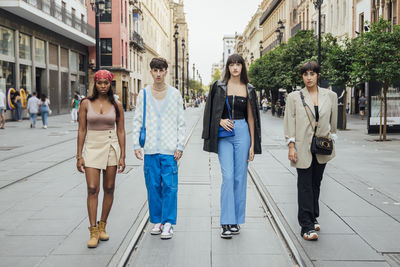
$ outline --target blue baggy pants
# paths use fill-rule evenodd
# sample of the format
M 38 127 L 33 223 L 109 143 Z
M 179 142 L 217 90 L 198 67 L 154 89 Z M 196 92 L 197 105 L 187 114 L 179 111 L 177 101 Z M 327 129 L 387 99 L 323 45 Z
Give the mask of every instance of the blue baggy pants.
M 221 225 L 232 224 L 243 224 L 245 221 L 246 195 L 248 159 L 250 146 L 250 137 L 248 125 L 245 119 L 234 121 L 235 136 L 222 138 L 218 141 L 218 154 L 222 175 L 222 180 L 220 206 L 221 210 L 220 217 L 220 221 Z
M 176 225 L 177 209 L 178 172 L 178 167 L 173 155 L 152 154 L 144 156 L 144 172 L 146 185 L 147 189 L 150 218 L 150 223 L 160 223 L 165 224 L 166 222 Z

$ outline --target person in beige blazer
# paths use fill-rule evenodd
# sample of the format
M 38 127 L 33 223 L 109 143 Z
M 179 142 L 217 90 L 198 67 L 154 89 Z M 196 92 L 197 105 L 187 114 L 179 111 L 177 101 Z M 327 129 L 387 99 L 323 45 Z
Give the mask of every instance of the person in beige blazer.
M 311 61 L 304 64 L 301 69 L 302 76 L 305 87 L 301 91 L 304 97 L 305 105 L 304 107 L 300 91 L 295 91 L 289 94 L 287 98 L 286 108 L 284 118 L 284 130 L 285 138 L 289 148 L 288 158 L 291 162 L 291 166 L 297 168 L 298 178 L 298 220 L 301 227 L 301 236 L 307 240 L 318 240 L 318 235 L 316 231 L 320 231 L 320 226 L 317 220 L 319 216 L 319 202 L 320 187 L 326 163 L 335 157 L 335 147 L 331 155 L 322 155 L 312 154 L 310 149 L 315 127 L 316 127 L 316 135 L 336 139 L 337 121 L 337 94 L 325 88 L 318 87 L 318 79 L 320 75 L 320 66 L 315 62 Z

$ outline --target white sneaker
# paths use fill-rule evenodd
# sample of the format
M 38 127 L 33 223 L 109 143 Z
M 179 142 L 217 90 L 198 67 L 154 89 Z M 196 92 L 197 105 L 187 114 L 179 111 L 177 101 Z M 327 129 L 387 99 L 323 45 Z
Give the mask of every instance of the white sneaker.
M 47 129 L 47 125 L 46 125 L 42 127 L 45 129 Z
M 172 223 L 166 223 L 163 228 L 161 235 L 161 239 L 168 239 L 172 238 L 173 234 L 173 228 L 171 224 Z
M 158 224 L 154 224 L 153 228 L 150 233 L 152 234 L 150 235 L 157 235 L 161 234 L 162 228 L 162 224 L 160 223 L 156 223 Z

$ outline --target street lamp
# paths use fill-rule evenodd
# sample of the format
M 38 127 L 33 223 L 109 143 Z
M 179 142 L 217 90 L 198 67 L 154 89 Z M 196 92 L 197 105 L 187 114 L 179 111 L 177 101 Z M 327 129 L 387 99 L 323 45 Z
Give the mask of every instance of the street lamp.
M 193 69 L 192 67 L 193 71 L 193 82 L 195 79 L 195 63 L 193 63 Z
M 254 59 L 254 55 L 252 51 L 251 54 L 251 58 L 250 56 L 251 62 L 252 63 Z
M 279 20 L 278 22 L 278 26 L 275 32 L 277 33 L 277 37 L 278 37 L 279 44 L 281 44 L 284 32 L 285 26 L 283 24 L 282 20 Z
M 100 69 L 100 41 L 99 30 L 100 14 L 104 12 L 105 6 L 105 1 L 103 0 L 90 0 L 90 4 L 92 7 L 92 9 L 95 13 L 95 29 L 96 49 L 96 71 Z
M 260 53 L 260 59 L 262 57 L 263 45 L 263 41 L 261 40 L 259 41 L 260 47 L 259 45 Z
M 321 7 L 323 3 L 323 0 L 313 0 L 314 5 L 317 10 L 318 8 L 318 64 L 321 65 Z
M 178 26 L 176 23 L 174 27 L 175 29 L 174 37 L 175 41 L 175 87 L 178 89 L 179 82 L 178 77 L 178 34 L 179 36 L 178 30 Z
M 185 55 L 184 57 L 185 53 L 185 39 L 182 38 L 182 96 L 186 95 L 185 94 Z
M 189 53 L 186 54 L 187 71 L 187 90 L 186 95 L 189 96 Z

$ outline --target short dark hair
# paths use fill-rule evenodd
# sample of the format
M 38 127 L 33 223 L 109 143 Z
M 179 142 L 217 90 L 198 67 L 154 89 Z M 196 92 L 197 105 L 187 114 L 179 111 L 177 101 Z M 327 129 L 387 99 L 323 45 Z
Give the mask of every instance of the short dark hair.
M 153 58 L 150 63 L 150 68 L 153 69 L 160 69 L 158 70 L 166 69 L 167 71 L 168 67 L 168 64 L 166 59 L 159 57 L 157 58 Z
M 229 71 L 229 65 L 233 63 L 238 63 L 242 65 L 242 69 L 241 71 L 240 78 L 241 82 L 245 84 L 249 83 L 249 79 L 247 73 L 246 65 L 244 60 L 243 57 L 237 54 L 232 54 L 232 55 L 228 57 L 225 67 L 224 76 L 223 80 L 226 84 L 228 82 L 231 76 L 230 72 Z
M 301 75 L 305 74 L 308 71 L 312 71 L 318 74 L 320 74 L 320 66 L 317 62 L 313 61 L 309 61 L 305 63 L 302 66 L 300 71 Z
M 32 95 L 36 96 L 38 94 L 35 92 L 33 92 Z

